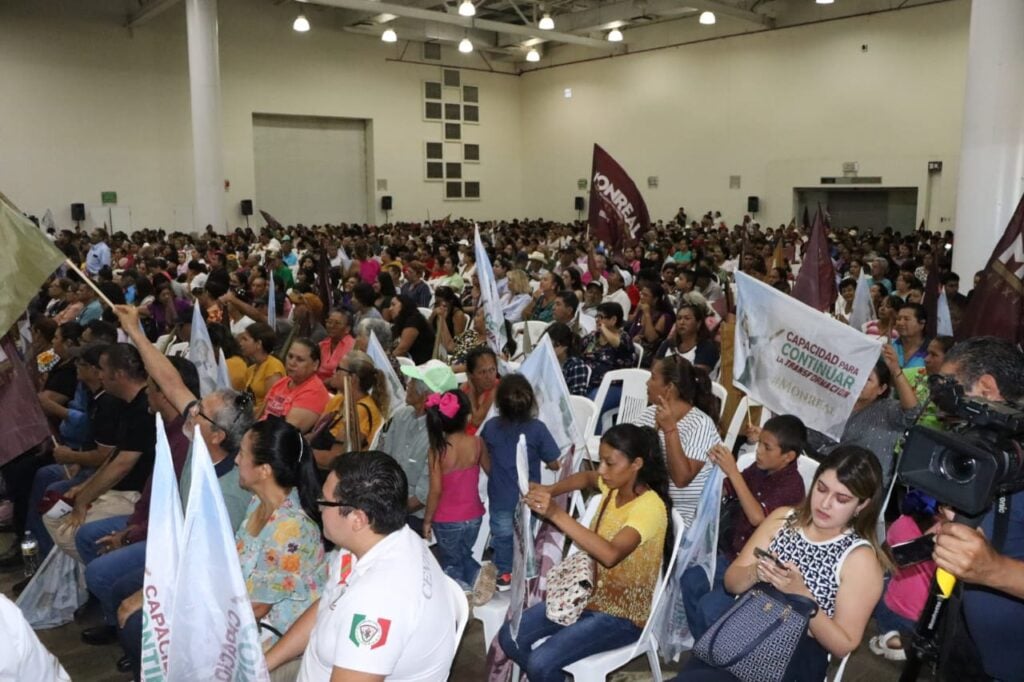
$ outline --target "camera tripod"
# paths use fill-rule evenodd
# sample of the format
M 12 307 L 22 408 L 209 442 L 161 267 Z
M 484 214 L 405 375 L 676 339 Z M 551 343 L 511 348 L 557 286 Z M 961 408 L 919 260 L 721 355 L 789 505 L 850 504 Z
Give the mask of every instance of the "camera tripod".
M 925 663 L 935 664 L 938 660 L 940 642 L 938 636 L 944 618 L 949 616 L 944 608 L 951 597 L 956 583 L 956 578 L 942 569 L 938 569 L 933 577 L 928 599 L 916 624 L 914 632 L 906 649 L 907 659 L 900 676 L 900 682 L 916 682 L 922 667 Z M 953 521 L 976 529 L 983 519 L 983 515 L 967 516 L 957 513 Z

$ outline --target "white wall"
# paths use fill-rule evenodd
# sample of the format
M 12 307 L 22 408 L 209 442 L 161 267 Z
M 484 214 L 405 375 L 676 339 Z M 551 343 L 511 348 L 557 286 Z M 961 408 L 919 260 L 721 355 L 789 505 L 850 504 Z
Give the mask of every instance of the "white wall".
M 522 76 L 522 107 L 523 167 L 524 214 L 573 219 L 572 200 L 578 179 L 589 176 L 592 144 L 598 142 L 626 168 L 643 192 L 653 218 L 670 218 L 681 204 L 692 214 L 720 208 L 727 219 L 738 220 L 745 211 L 748 195 L 761 196 L 761 219 L 768 223 L 788 222 L 793 215 L 793 187 L 818 187 L 821 176 L 841 176 L 843 161 L 858 161 L 861 175 L 881 175 L 885 186 L 920 186 L 918 216 L 924 218 L 928 160 L 944 161 L 943 173 L 935 182 L 928 225 L 945 228 L 954 214 L 964 81 L 969 3 L 965 1 L 756 34 L 532 71 Z M 729 175 L 741 175 L 741 189 L 729 189 Z M 659 176 L 659 188 L 647 189 L 647 176 Z M 563 98 L 564 88 L 572 88 L 573 98 Z M 650 27 L 662 32 L 668 24 Z
M 132 3 L 121 0 L 13 0 L 0 4 L 0 152 L 0 189 L 23 209 L 40 215 L 51 207 L 59 224 L 70 224 L 70 202 L 98 203 L 101 190 L 117 190 L 119 205 L 132 207 L 134 226 L 171 226 L 176 212 L 192 203 L 192 162 L 184 10 L 180 5 L 132 32 L 119 27 Z M 440 78 L 440 67 L 385 61 L 399 56 L 404 44 L 386 45 L 375 38 L 335 30 L 325 12 L 309 11 L 314 30 L 301 36 L 290 29 L 296 6 L 244 0 L 220 0 L 220 45 L 226 178 L 231 183 L 224 200 L 231 225 L 245 224 L 238 207 L 241 199 L 256 197 L 252 114 L 259 113 L 368 119 L 372 124 L 371 169 L 374 178 L 388 180 L 387 192 L 374 192 L 375 220 L 383 220 L 378 198 L 384 193 L 394 196 L 393 220 L 418 219 L 454 214 L 485 218 L 513 215 L 520 210 L 519 79 L 511 75 L 464 70 L 464 82 L 480 86 L 481 125 L 467 127 L 466 141 L 481 143 L 483 163 L 466 168 L 466 178 L 481 180 L 482 200 L 444 202 L 440 183 L 424 183 L 423 142 L 440 138 L 440 124 L 422 120 L 422 81 Z M 457 53 L 445 55 L 445 64 L 483 66 L 478 56 L 460 58 Z M 419 59 L 419 46 L 411 46 L 409 55 Z
M 439 66 L 391 62 L 405 48 L 332 27 L 329 12 L 310 9 L 313 31 L 301 36 L 290 29 L 296 6 L 246 0 L 219 0 L 227 214 L 232 225 L 243 224 L 237 202 L 256 197 L 252 113 L 352 118 L 370 120 L 369 161 L 372 178 L 389 182 L 386 193 L 370 186 L 378 222 L 380 194 L 393 195 L 397 221 L 456 214 L 480 219 L 529 215 L 571 220 L 577 180 L 589 175 L 592 143 L 599 142 L 626 167 L 643 190 L 653 217 L 670 217 L 680 204 L 694 213 L 715 208 L 738 220 L 750 195 L 761 196 L 765 223 L 787 222 L 792 217 L 793 187 L 816 187 L 821 176 L 841 175 L 843 161 L 859 161 L 861 175 L 881 175 L 886 186 L 920 187 L 918 215 L 925 215 L 928 160 L 943 160 L 944 172 L 933 180 L 928 225 L 941 229 L 954 214 L 969 10 L 968 0 L 748 35 L 510 75 L 463 70 L 464 81 L 481 86 L 481 126 L 466 126 L 466 140 L 482 144 L 482 164 L 466 167 L 467 179 L 480 179 L 483 197 L 479 202 L 444 202 L 441 184 L 423 182 L 423 142 L 438 137 L 439 124 L 421 119 L 421 82 L 440 77 Z M 0 190 L 26 210 L 39 214 L 52 207 L 60 224 L 70 223 L 69 203 L 98 204 L 101 190 L 118 191 L 119 205 L 131 207 L 135 226 L 169 226 L 192 202 L 192 160 L 183 7 L 178 6 L 133 32 L 120 28 L 129 0 L 9 0 L 0 4 Z M 638 31 L 692 35 L 693 26 L 674 21 Z M 483 67 L 483 59 L 446 52 L 445 64 Z M 729 175 L 742 175 L 741 189 L 729 190 Z M 659 188 L 646 190 L 646 176 L 659 176 Z M 406 58 L 420 59 L 419 45 L 411 45 Z

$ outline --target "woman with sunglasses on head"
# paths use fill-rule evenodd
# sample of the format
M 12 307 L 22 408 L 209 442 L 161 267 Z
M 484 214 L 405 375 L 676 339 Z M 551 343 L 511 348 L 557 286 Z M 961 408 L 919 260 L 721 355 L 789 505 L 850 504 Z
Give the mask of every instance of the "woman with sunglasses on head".
M 312 450 L 297 428 L 280 418 L 272 417 L 254 425 L 244 436 L 236 459 L 240 486 L 254 495 L 247 510 L 246 518 L 236 532 L 236 543 L 243 576 L 254 613 L 261 626 L 262 639 L 267 645 L 275 642 L 318 597 L 327 576 L 317 500 L 320 486 L 315 469 Z
M 383 415 L 390 414 L 390 396 L 387 378 L 383 371 L 377 368 L 370 357 L 362 351 L 352 350 L 344 357 L 327 385 L 338 393 L 328 401 L 324 412 L 312 432 L 311 439 L 317 464 L 322 469 L 328 469 L 333 458 L 345 452 L 364 449 L 369 446 L 384 420 Z M 350 444 L 346 441 L 347 435 L 345 400 L 345 388 L 348 383 L 348 394 L 354 403 L 358 423 L 353 431 L 354 439 L 358 441 Z
M 840 446 L 819 465 L 805 501 L 796 507 L 779 507 L 760 524 L 724 576 L 725 590 L 738 596 L 764 582 L 786 595 L 797 595 L 814 601 L 818 609 L 791 660 L 783 678 L 788 682 L 816 682 L 825 678 L 829 655 L 840 659 L 858 648 L 883 588 L 883 568 L 890 565 L 877 537 L 877 522 L 883 501 L 882 469 L 871 451 L 855 446 Z M 682 670 L 676 682 L 705 682 L 737 679 L 727 670 L 715 668 L 693 656 Z M 772 557 L 758 556 L 759 549 Z

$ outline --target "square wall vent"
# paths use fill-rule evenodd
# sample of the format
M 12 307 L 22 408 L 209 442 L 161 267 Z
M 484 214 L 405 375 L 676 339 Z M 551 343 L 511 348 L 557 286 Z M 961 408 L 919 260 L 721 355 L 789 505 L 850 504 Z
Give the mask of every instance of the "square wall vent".
M 441 60 L 441 47 L 439 43 L 423 43 L 423 59 L 439 61 Z

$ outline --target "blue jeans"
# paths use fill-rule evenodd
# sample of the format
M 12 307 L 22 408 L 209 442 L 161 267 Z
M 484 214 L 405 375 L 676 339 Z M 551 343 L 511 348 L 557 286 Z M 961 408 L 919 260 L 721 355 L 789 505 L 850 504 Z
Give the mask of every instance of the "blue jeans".
M 132 663 L 133 679 L 140 680 L 142 631 L 142 612 L 140 609 L 128 617 L 123 628 L 119 629 L 118 636 L 122 647 Z M 144 587 L 144 567 L 129 571 L 114 583 L 111 590 L 111 598 L 114 604 L 115 613 L 121 602 Z M 113 625 L 118 624 L 115 617 Z
M 441 566 L 445 574 L 457 581 L 465 589 L 471 589 L 481 566 L 473 559 L 473 547 L 479 535 L 482 517 L 459 522 L 434 522 L 432 528 L 441 556 Z
M 642 631 L 630 620 L 595 611 L 585 610 L 575 624 L 563 626 L 546 619 L 545 604 L 541 603 L 523 611 L 517 639 L 512 639 L 508 621 L 504 624 L 498 634 L 499 643 L 504 651 L 527 675 L 530 682 L 564 682 L 565 676 L 563 667 L 594 654 L 625 646 L 637 641 Z M 542 644 L 534 649 L 533 644 L 545 637 L 549 638 Z
M 98 520 L 86 523 L 81 526 L 75 536 L 75 545 L 83 563 L 87 566 L 100 556 L 100 547 L 95 543 L 101 538 L 111 533 L 125 529 L 130 516 L 122 515 Z
M 514 522 L 514 510 L 505 511 L 490 509 L 490 527 L 491 539 L 490 544 L 494 551 L 493 558 L 499 576 L 512 571 L 513 562 Z
M 735 597 L 724 589 L 724 575 L 730 563 L 724 555 L 719 553 L 717 558 L 713 584 L 709 584 L 706 572 L 700 566 L 692 566 L 685 571 L 681 579 L 681 588 L 684 608 L 688 624 L 695 641 L 699 639 L 712 625 L 732 607 L 735 602 Z
M 92 469 L 81 468 L 79 473 L 70 479 L 66 479 L 66 472 L 64 466 L 60 464 L 51 464 L 42 467 L 36 471 L 33 481 L 29 499 L 25 525 L 26 530 L 32 532 L 39 544 L 39 556 L 44 557 L 48 554 L 54 543 L 42 520 L 42 516 L 38 513 L 38 505 L 47 491 L 52 490 L 62 494 L 72 487 L 86 480 L 92 474 Z
M 898 632 L 903 640 L 913 633 L 916 627 L 916 623 L 894 612 L 886 605 L 883 597 L 878 603 L 873 613 L 879 634 L 884 634 L 893 631 Z

